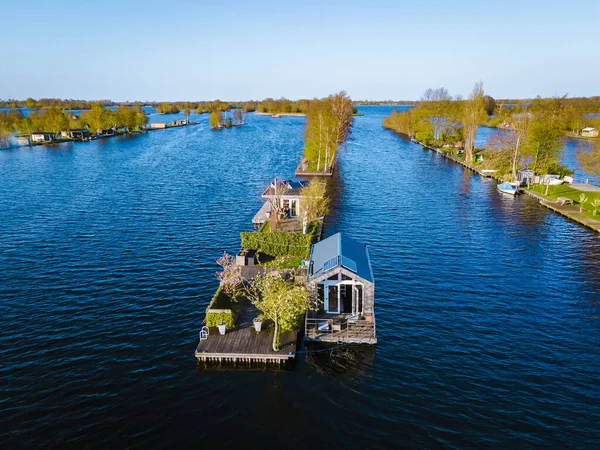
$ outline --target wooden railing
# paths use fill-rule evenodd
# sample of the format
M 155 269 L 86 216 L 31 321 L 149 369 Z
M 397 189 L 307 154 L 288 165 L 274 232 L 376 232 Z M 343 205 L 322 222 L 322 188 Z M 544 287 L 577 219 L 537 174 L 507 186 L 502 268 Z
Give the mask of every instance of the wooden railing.
M 373 321 L 362 320 L 339 320 L 331 318 L 311 318 L 307 317 L 305 321 L 305 331 L 307 336 L 313 338 L 321 336 L 333 336 L 334 334 L 341 339 L 359 336 L 361 337 L 376 337 L 374 318 Z M 370 335 L 366 336 L 365 333 Z

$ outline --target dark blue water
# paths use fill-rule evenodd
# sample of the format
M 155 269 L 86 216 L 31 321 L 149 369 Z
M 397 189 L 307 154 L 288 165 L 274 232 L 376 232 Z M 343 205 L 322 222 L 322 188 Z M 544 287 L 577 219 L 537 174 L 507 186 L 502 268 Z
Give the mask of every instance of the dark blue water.
M 389 107 L 364 107 L 365 117 L 357 117 L 352 140 L 340 155 L 340 168 L 332 183 L 334 209 L 325 232 L 343 231 L 369 244 L 376 280 L 376 310 L 379 343 L 376 348 L 341 349 L 302 357 L 294 372 L 207 371 L 197 368 L 193 355 L 203 312 L 216 286 L 214 260 L 222 250 L 235 251 L 260 203 L 260 190 L 273 175 L 290 176 L 301 154 L 303 118 L 251 116 L 249 126 L 212 133 L 203 117 L 201 125 L 86 143 L 0 151 L 0 380 L 0 445 L 5 448 L 39 446 L 170 448 L 184 445 L 211 448 L 282 445 L 286 448 L 495 447 L 598 447 L 600 427 L 600 237 L 544 209 L 527 197 L 504 198 L 496 194 L 494 185 L 380 127 Z

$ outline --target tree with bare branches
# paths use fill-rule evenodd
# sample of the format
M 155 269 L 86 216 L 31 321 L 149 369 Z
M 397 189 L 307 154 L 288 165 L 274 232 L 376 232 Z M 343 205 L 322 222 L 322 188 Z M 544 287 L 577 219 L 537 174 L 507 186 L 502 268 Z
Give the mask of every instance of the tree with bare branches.
M 461 117 L 464 130 L 465 144 L 465 161 L 470 164 L 473 160 L 473 155 L 475 136 L 479 126 L 486 122 L 488 117 L 485 108 L 485 103 L 483 87 L 483 81 L 476 83 L 468 99 L 462 103 L 462 112 Z
M 286 195 L 289 190 L 289 186 L 288 181 L 278 178 L 274 178 L 273 182 L 272 182 L 267 189 L 267 197 L 269 202 L 271 206 L 271 219 L 274 223 L 278 223 L 282 210 L 283 197 Z

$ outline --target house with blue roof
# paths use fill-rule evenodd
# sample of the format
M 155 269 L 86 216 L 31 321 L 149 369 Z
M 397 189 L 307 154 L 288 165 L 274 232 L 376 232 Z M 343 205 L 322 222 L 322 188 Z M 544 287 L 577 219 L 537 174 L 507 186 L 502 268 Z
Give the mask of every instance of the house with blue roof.
M 374 307 L 374 279 L 367 246 L 340 232 L 313 245 L 308 266 L 307 283 L 314 302 L 314 310 L 307 312 L 305 327 L 307 340 L 328 342 L 377 343 Z

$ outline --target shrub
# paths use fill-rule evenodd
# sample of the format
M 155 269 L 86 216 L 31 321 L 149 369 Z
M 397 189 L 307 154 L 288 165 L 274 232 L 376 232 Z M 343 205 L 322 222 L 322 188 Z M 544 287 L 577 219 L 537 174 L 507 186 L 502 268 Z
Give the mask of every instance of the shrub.
M 311 246 L 316 240 L 319 227 L 319 222 L 314 221 L 309 225 L 307 234 L 287 232 L 273 232 L 267 233 L 245 232 L 240 233 L 242 247 L 262 252 L 274 256 L 297 256 L 305 259 L 309 258 Z
M 213 327 L 217 327 L 220 322 L 224 322 L 227 329 L 233 329 L 235 326 L 235 322 L 232 310 L 219 310 L 215 311 L 207 310 L 205 322 L 207 327 L 211 328 Z
M 220 321 L 225 322 L 228 329 L 234 328 L 236 324 L 235 320 L 240 309 L 240 303 L 227 294 L 223 289 L 222 286 L 219 286 L 207 308 L 205 322 L 207 327 L 216 327 Z
M 416 139 L 421 142 L 427 145 L 431 145 L 434 141 L 433 136 L 430 132 L 417 132 L 415 136 Z

